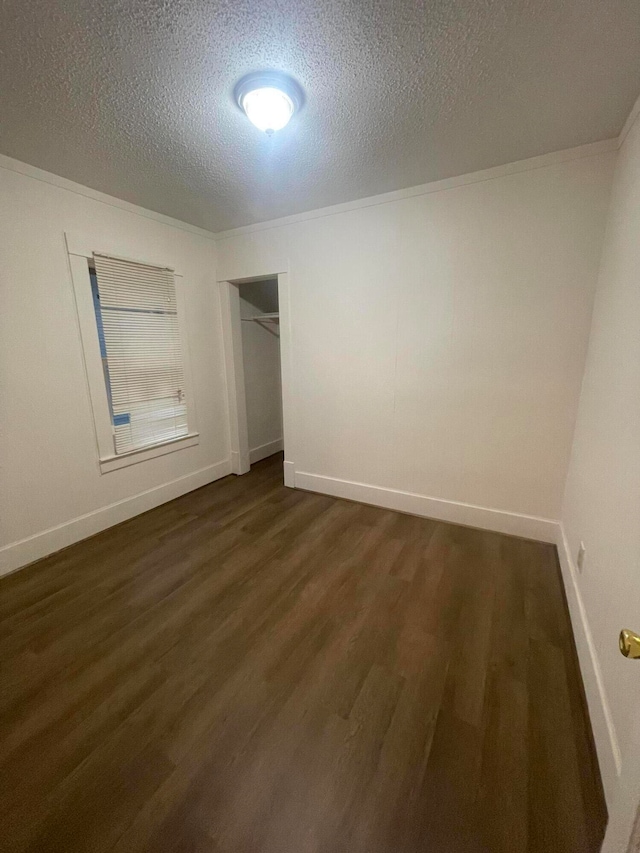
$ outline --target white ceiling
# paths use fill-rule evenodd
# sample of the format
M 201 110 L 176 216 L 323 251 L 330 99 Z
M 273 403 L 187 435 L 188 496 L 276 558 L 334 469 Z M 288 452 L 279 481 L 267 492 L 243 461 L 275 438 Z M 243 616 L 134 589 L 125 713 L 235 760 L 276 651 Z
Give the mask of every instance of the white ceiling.
M 615 136 L 619 132 L 640 90 L 640 2 L 634 0 L 218 0 L 4 0 L 0 14 L 0 151 L 83 184 L 214 231 L 393 190 Z M 286 129 L 270 139 L 254 128 L 232 102 L 232 89 L 242 74 L 270 67 L 291 73 L 305 89 L 306 105 Z

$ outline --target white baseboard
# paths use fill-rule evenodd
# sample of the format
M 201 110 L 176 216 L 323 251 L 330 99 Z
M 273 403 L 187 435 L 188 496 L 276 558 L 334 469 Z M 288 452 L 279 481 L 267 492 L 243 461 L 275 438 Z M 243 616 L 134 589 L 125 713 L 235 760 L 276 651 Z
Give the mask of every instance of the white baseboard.
M 284 484 L 287 487 L 291 488 L 295 488 L 295 470 L 294 463 L 290 461 L 285 460 L 283 464 Z
M 231 451 L 230 458 L 230 472 L 238 475 L 242 475 L 248 473 L 250 469 L 250 464 L 249 455 L 247 454 L 243 456 L 239 451 Z
M 278 452 L 283 451 L 283 437 L 276 440 L 262 445 L 252 449 L 249 452 L 249 456 L 250 464 L 253 464 Z
M 295 487 L 382 507 L 419 516 L 556 544 L 558 523 L 554 520 L 503 511 L 396 490 L 343 480 L 299 471 L 295 471 L 294 479 Z
M 225 460 L 154 488 L 93 511 L 51 528 L 0 548 L 0 576 L 8 573 L 112 526 L 225 476 L 231 472 L 231 460 Z
M 581 596 L 576 568 L 572 558 L 563 525 L 559 522 L 557 544 L 560 563 L 587 701 L 592 728 L 607 801 L 610 805 L 618 788 L 618 777 L 622 767 L 621 756 L 617 736 L 605 687 L 598 655 L 589 625 L 588 615 Z

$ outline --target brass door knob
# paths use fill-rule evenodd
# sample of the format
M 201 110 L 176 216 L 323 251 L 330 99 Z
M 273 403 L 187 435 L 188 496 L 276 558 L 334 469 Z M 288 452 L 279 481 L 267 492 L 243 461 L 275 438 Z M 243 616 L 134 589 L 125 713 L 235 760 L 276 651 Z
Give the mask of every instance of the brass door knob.
M 620 633 L 619 638 L 619 644 L 620 652 L 626 657 L 633 659 L 640 659 L 640 636 L 632 631 L 624 628 Z

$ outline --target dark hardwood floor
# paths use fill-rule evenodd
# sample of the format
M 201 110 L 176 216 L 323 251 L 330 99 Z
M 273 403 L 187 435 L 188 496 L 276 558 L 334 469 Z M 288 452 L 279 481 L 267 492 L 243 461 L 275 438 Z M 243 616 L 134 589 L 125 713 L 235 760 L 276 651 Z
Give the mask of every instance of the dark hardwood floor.
M 245 478 L 227 477 L 46 559 L 0 581 L 2 696 L 0 849 L 4 851 L 236 853 L 588 853 L 599 849 L 606 815 L 554 547 L 399 514 L 283 487 L 280 456 L 257 464 Z

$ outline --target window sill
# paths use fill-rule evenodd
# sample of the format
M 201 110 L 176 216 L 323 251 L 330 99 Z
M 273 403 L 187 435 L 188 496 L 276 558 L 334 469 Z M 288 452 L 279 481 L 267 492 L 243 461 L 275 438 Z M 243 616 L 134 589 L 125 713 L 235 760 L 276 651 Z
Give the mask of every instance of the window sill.
M 99 461 L 101 473 L 106 473 L 145 461 L 180 450 L 199 445 L 199 433 L 192 433 L 187 436 L 147 448 L 140 449 L 117 455 L 101 458 Z

